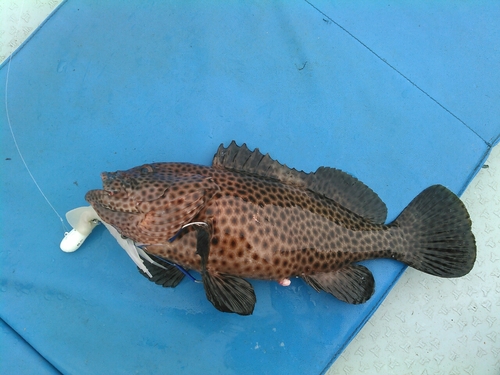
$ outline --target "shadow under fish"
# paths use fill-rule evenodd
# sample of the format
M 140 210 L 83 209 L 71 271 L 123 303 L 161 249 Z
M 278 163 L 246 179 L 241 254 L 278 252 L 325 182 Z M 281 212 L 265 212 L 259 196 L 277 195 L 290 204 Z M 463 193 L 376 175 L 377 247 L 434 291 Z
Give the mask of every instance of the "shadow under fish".
M 102 173 L 103 190 L 90 190 L 85 197 L 103 221 L 139 246 L 148 274 L 141 271 L 148 279 L 167 287 L 176 287 L 190 269 L 200 271 L 207 298 L 218 310 L 245 315 L 252 314 L 256 301 L 253 286 L 243 278 L 275 280 L 284 285 L 289 284 L 289 278 L 299 276 L 317 291 L 324 291 L 347 303 L 356 304 L 365 302 L 373 295 L 375 282 L 371 271 L 355 262 L 378 258 L 392 258 L 429 274 L 447 278 L 464 276 L 474 267 L 476 248 L 469 215 L 464 205 L 454 193 L 440 185 L 431 186 L 418 195 L 391 224 L 385 224 L 387 209 L 377 194 L 357 179 L 337 169 L 320 166 L 315 173 L 306 173 L 287 167 L 256 150 L 250 151 L 245 144 L 240 147 L 233 141 L 227 148 L 220 146 L 210 167 L 185 163 L 154 163 L 111 173 Z

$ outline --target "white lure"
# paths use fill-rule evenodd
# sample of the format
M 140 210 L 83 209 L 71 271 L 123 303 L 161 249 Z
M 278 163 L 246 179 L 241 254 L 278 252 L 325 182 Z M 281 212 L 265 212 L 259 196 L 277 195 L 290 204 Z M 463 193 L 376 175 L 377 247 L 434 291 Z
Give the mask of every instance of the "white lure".
M 137 266 L 140 269 L 151 278 L 153 277 L 144 264 L 142 257 L 151 263 L 161 268 L 166 269 L 165 267 L 151 259 L 147 253 L 135 244 L 131 239 L 122 237 L 120 233 L 111 225 L 101 220 L 92 206 L 87 206 L 74 209 L 66 213 L 66 217 L 69 223 L 73 228 L 70 232 L 66 233 L 60 245 L 61 250 L 65 252 L 74 252 L 80 247 L 98 223 L 100 222 L 104 225 L 117 241 L 120 246 L 124 249 Z

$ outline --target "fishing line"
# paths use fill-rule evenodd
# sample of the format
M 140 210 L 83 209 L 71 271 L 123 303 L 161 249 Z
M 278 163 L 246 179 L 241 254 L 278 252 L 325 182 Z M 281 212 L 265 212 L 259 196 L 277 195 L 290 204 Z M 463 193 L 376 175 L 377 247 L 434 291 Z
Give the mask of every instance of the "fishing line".
M 5 88 L 5 107 L 7 122 L 13 141 L 19 156 L 26 170 L 40 193 L 50 207 L 59 219 L 62 225 L 63 231 L 67 232 L 68 230 L 62 218 L 44 193 L 28 166 L 18 144 L 12 125 L 10 118 L 9 108 L 8 103 L 8 94 L 9 80 L 12 57 L 15 51 L 14 51 L 9 55 L 9 60 L 7 66 L 7 70 Z M 19 21 L 21 18 L 22 12 L 24 8 L 24 1 L 20 7 L 20 11 L 18 17 L 18 27 L 19 25 Z M 16 35 L 20 31 L 16 31 Z
M 148 252 L 148 255 L 153 257 L 170 265 L 175 267 L 176 268 L 193 281 L 197 283 L 201 283 L 202 281 L 197 279 L 189 273 L 189 271 L 185 269 L 181 266 L 175 263 L 171 262 L 166 259 L 160 257 L 154 254 L 149 254 Z M 162 266 L 161 268 L 167 269 L 166 268 Z

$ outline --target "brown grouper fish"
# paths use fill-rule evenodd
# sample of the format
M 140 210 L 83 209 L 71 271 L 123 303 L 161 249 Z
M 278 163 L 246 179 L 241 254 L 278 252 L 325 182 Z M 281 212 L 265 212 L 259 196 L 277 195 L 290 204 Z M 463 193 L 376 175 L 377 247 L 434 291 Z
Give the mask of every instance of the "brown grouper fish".
M 220 311 L 247 315 L 253 312 L 256 298 L 253 288 L 244 278 L 274 280 L 288 286 L 290 277 L 300 277 L 317 291 L 324 291 L 347 303 L 358 304 L 367 301 L 374 292 L 374 279 L 369 269 L 355 262 L 377 258 L 392 258 L 429 274 L 447 278 L 465 276 L 473 267 L 476 256 L 475 240 L 471 230 L 471 221 L 464 205 L 456 195 L 443 186 L 431 186 L 418 195 L 392 223 L 385 224 L 387 210 L 385 205 L 373 191 L 355 178 L 337 169 L 321 167 L 314 173 L 306 173 L 289 168 L 256 150 L 251 152 L 245 145 L 239 147 L 233 142 L 226 148 L 220 146 L 210 167 L 185 163 L 154 163 L 112 173 L 102 173 L 103 190 L 90 190 L 85 197 L 105 223 L 112 225 L 124 237 L 131 239 L 153 262 L 143 259 L 153 281 L 164 286 L 175 287 L 190 269 L 200 272 L 208 300 Z

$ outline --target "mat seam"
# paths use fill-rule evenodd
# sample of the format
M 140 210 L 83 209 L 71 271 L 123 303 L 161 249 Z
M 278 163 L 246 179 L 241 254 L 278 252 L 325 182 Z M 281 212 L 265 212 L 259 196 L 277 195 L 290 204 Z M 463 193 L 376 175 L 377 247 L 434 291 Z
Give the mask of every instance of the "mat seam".
M 371 53 L 377 58 L 384 63 L 413 86 L 421 92 L 436 104 L 457 120 L 465 126 L 479 138 L 490 148 L 493 144 L 486 140 L 476 131 L 464 121 L 452 112 L 437 100 L 409 78 L 386 60 L 378 54 L 371 48 L 352 33 L 335 20 L 313 4 L 308 0 L 304 0 L 304 1 L 334 24 L 357 42 Z

